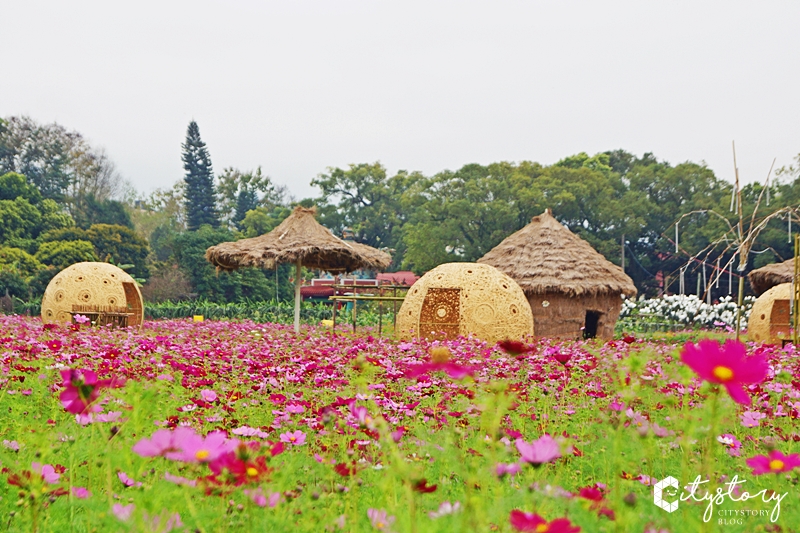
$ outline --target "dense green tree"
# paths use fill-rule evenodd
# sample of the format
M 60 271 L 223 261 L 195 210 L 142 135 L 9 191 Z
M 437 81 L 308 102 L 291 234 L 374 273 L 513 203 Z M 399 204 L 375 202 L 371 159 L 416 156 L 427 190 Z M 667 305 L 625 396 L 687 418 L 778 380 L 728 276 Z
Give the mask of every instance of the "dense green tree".
M 9 117 L 0 126 L 0 173 L 15 172 L 24 175 L 29 183 L 35 187 L 44 198 L 54 199 L 63 203 L 72 214 L 80 205 L 81 199 L 89 193 L 99 200 L 109 199 L 120 191 L 122 180 L 108 157 L 102 151 L 92 148 L 79 132 L 69 131 L 59 124 L 40 125 L 29 117 Z
M 173 241 L 174 256 L 178 265 L 188 277 L 198 298 L 219 302 L 234 302 L 246 299 L 259 300 L 267 300 L 275 297 L 274 272 L 265 271 L 255 268 L 246 268 L 231 272 L 218 272 L 205 258 L 206 249 L 221 242 L 234 240 L 235 236 L 230 230 L 203 225 L 196 231 L 189 231 L 176 235 Z M 279 285 L 283 298 L 289 298 L 290 285 L 283 280 L 285 287 Z
M 22 276 L 16 272 L 9 270 L 0 269 L 0 297 L 5 296 L 16 297 L 22 299 L 26 299 L 28 296 L 28 285 Z
M 402 228 L 408 219 L 409 211 L 402 208 L 408 194 L 414 194 L 416 183 L 423 178 L 419 173 L 409 173 L 400 170 L 396 175 L 388 177 L 384 166 L 377 162 L 372 164 L 350 165 L 348 169 L 329 168 L 327 174 L 321 174 L 312 180 L 311 184 L 320 188 L 323 193 L 319 203 L 321 223 L 340 236 L 347 231 L 351 232 L 355 241 L 377 248 L 389 249 L 393 256 L 395 266 L 399 266 L 405 245 L 402 241 Z
M 99 224 L 94 224 L 86 232 L 89 241 L 93 244 L 97 256 L 104 261 L 111 261 L 118 265 L 127 264 L 134 265 L 127 270 L 133 276 L 139 278 L 148 278 L 149 270 L 146 260 L 149 253 L 149 247 L 147 241 L 134 231 L 127 227 L 119 225 Z
M 23 279 L 27 279 L 35 275 L 43 266 L 35 257 L 22 249 L 0 245 L 0 271 L 12 271 L 20 275 Z
M 38 261 L 45 265 L 54 267 L 59 270 L 63 269 L 72 264 L 87 261 L 98 261 L 94 247 L 91 242 L 82 240 L 76 241 L 55 241 L 43 243 L 39 248 L 35 256 Z
M 242 229 L 241 224 L 248 211 L 261 207 L 271 210 L 285 203 L 286 187 L 275 185 L 270 178 L 258 167 L 255 171 L 247 172 L 242 172 L 234 168 L 226 168 L 218 178 L 218 185 L 217 190 L 219 195 L 222 217 L 229 225 L 238 229 Z
M 247 212 L 246 215 L 239 225 L 241 230 L 245 237 L 254 237 L 265 234 L 277 227 L 281 222 L 291 214 L 291 210 L 287 207 L 281 206 L 276 206 L 271 208 L 263 207 L 257 207 Z
M 73 217 L 77 226 L 87 229 L 94 224 L 104 224 L 119 225 L 134 229 L 134 226 L 130 215 L 122 202 L 115 200 L 108 199 L 104 200 L 98 200 L 91 193 L 82 199 L 81 208 L 76 210 Z
M 207 224 L 213 227 L 218 227 L 220 223 L 216 207 L 213 173 L 211 161 L 206 145 L 201 139 L 198 126 L 195 121 L 191 121 L 187 130 L 186 140 L 182 147 L 182 159 L 186 173 L 184 180 L 186 185 L 185 192 L 185 200 L 188 230 L 196 230 L 202 225 Z

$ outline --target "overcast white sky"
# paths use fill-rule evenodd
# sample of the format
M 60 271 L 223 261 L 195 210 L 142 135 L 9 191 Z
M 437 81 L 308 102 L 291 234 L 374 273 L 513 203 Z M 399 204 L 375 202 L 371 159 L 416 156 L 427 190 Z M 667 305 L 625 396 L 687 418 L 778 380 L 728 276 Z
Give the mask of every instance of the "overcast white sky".
M 648 151 L 669 162 L 704 161 L 723 179 L 733 180 L 731 141 L 735 139 L 741 178 L 763 181 L 774 157 L 780 167 L 800 152 L 800 1 L 483 1 L 222 1 L 52 2 L 0 0 L 2 26 L 0 116 L 28 115 L 42 124 L 56 121 L 106 149 L 124 176 L 143 192 L 172 185 L 184 175 L 179 154 L 189 120 L 196 119 L 217 173 L 229 165 L 245 170 L 261 165 L 276 183 L 286 184 L 297 199 L 318 194 L 308 182 L 328 167 L 380 160 L 391 170 L 418 170 L 430 174 L 472 163 L 531 160 L 549 164 L 571 154 L 622 148 L 639 155 Z

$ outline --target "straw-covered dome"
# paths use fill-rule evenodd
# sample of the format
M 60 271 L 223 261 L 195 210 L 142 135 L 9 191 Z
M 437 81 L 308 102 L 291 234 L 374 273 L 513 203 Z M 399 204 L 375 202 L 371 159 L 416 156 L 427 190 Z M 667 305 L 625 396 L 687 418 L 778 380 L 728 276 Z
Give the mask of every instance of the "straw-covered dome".
M 515 280 L 527 295 L 551 293 L 563 293 L 570 296 L 588 295 L 593 296 L 614 293 L 619 293 L 631 297 L 636 295 L 637 291 L 632 281 L 620 267 L 608 261 L 590 245 L 557 221 L 548 209 L 541 215 L 534 217 L 528 225 L 508 237 L 477 261 L 495 267 Z
M 238 268 L 251 266 L 272 269 L 279 263 L 295 263 L 299 258 L 305 267 L 333 272 L 349 272 L 363 268 L 386 269 L 392 261 L 389 254 L 363 244 L 342 241 L 315 220 L 316 207 L 306 208 L 299 206 L 280 225 L 267 234 L 233 242 L 227 242 L 208 248 L 206 258 L 221 270 L 234 270 Z
M 755 270 L 751 271 L 748 276 L 751 286 L 758 296 L 776 285 L 787 283 L 791 283 L 794 273 L 794 259 L 790 259 L 780 263 L 774 263 Z

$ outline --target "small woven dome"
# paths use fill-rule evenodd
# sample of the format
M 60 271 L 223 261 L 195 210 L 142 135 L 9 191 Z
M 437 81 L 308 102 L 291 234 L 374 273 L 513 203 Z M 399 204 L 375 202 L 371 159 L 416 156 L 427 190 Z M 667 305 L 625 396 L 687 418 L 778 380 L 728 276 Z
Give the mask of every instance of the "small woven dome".
M 748 323 L 748 340 L 776 344 L 781 344 L 782 340 L 790 338 L 791 330 L 790 302 L 792 298 L 792 283 L 784 283 L 772 287 L 761 295 L 753 304 Z
M 111 311 L 131 313 L 127 321 L 128 326 L 140 325 L 143 320 L 143 300 L 137 284 L 129 274 L 114 265 L 98 262 L 82 262 L 71 265 L 60 272 L 49 283 L 42 298 L 41 315 L 44 323 L 54 323 L 67 324 L 72 321 L 73 306 L 78 306 L 82 309 L 94 308 L 98 311 Z
M 522 290 L 514 280 L 490 265 L 471 263 L 447 263 L 434 268 L 419 279 L 409 290 L 398 314 L 396 326 L 399 338 L 424 337 L 431 339 L 451 338 L 471 334 L 491 343 L 507 339 L 518 340 L 533 334 L 533 319 L 530 307 Z

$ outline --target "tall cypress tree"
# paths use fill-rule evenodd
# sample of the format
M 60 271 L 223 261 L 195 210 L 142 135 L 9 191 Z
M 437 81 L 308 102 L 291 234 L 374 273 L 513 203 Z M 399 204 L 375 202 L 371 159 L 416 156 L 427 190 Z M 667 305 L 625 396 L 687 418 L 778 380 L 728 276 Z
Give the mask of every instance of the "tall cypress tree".
M 187 215 L 187 225 L 189 230 L 195 230 L 205 223 L 218 228 L 220 223 L 216 207 L 212 165 L 205 143 L 201 140 L 198 126 L 195 121 L 191 121 L 187 130 L 186 142 L 182 146 L 182 159 L 186 173 L 185 178 L 186 185 L 185 196 L 185 203 Z

